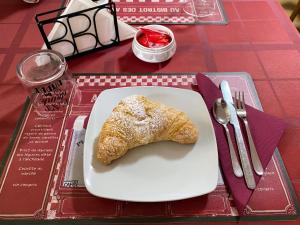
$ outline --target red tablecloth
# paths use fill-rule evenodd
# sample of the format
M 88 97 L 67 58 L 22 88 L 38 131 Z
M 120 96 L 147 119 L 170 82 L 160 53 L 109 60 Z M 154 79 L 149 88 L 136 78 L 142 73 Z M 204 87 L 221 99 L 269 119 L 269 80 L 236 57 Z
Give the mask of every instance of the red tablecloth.
M 300 157 L 300 108 L 297 103 L 300 95 L 300 39 L 298 33 L 277 1 L 270 0 L 248 1 L 234 1 L 227 0 L 223 1 L 229 19 L 229 24 L 225 26 L 211 25 L 172 25 L 168 26 L 174 31 L 178 46 L 175 56 L 168 62 L 157 64 L 148 64 L 137 59 L 133 54 L 131 48 L 131 41 L 123 42 L 121 46 L 74 59 L 68 62 L 71 71 L 76 72 L 166 72 L 245 71 L 251 74 L 264 109 L 268 113 L 284 119 L 288 126 L 279 145 L 279 149 L 298 197 L 300 196 L 300 166 L 298 162 Z M 40 48 L 43 42 L 34 20 L 35 13 L 57 8 L 63 3 L 59 0 L 42 0 L 36 5 L 25 4 L 20 0 L 0 1 L 0 103 L 1 107 L 0 114 L 0 158 L 2 158 L 20 113 L 27 94 L 16 77 L 16 65 L 21 56 L 29 52 Z M 285 224 L 299 224 L 300 220 L 287 222 Z M 279 222 L 266 222 L 262 224 L 278 224 Z

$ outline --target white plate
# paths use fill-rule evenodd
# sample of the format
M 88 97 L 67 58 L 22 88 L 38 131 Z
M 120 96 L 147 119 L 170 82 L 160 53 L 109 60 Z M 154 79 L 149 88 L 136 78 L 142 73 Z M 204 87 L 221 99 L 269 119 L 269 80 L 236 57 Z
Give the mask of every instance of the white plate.
M 211 120 L 206 106 L 200 94 L 194 91 L 176 88 L 160 87 L 131 87 L 127 88 L 116 88 L 103 91 L 98 97 L 93 107 L 89 120 L 85 136 L 84 153 L 84 180 L 87 190 L 92 194 L 97 196 L 111 199 L 142 202 L 153 202 L 177 200 L 189 198 L 202 195 L 210 192 L 214 190 L 217 184 L 218 174 L 218 158 L 216 140 Z M 198 141 L 192 145 L 185 145 L 172 142 L 161 142 L 145 145 L 129 151 L 126 155 L 119 159 L 114 161 L 108 166 L 103 165 L 95 159 L 94 152 L 94 144 L 104 122 L 110 115 L 113 109 L 122 98 L 135 94 L 143 95 L 148 97 L 153 100 L 175 107 L 180 110 L 185 112 L 199 128 L 200 132 Z

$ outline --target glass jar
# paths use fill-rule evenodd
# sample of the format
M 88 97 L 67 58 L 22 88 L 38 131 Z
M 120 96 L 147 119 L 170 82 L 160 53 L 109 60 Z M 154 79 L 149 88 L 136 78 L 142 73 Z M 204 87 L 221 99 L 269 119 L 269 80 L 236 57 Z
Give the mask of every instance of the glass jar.
M 23 0 L 24 2 L 32 4 L 37 3 L 39 3 L 39 0 Z
M 63 55 L 58 52 L 51 50 L 39 50 L 23 57 L 17 67 L 17 74 L 23 85 L 28 91 L 35 112 L 41 116 L 49 118 L 56 118 L 63 117 L 67 110 L 71 98 L 74 93 L 79 97 L 80 93 L 77 88 L 76 82 L 68 72 L 67 68 L 67 64 Z

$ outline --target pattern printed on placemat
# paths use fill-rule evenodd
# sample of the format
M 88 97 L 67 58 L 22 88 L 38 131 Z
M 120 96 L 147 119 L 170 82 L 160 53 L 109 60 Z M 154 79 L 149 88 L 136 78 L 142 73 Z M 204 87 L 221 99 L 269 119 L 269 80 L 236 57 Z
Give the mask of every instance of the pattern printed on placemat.
M 223 5 L 220 0 L 209 0 L 205 1 L 205 4 L 201 7 L 201 11 L 206 15 L 202 17 L 197 17 L 193 16 L 187 11 L 194 10 L 195 5 L 193 1 L 175 0 L 113 0 L 116 4 L 116 9 L 118 13 L 118 19 L 126 23 L 139 24 L 161 23 L 166 24 L 227 24 L 227 17 L 226 17 Z
M 150 75 L 146 76 L 142 75 L 110 75 L 80 76 L 76 79 L 79 87 L 94 86 L 103 86 L 101 87 L 108 86 L 112 87 L 137 86 L 189 86 L 195 83 L 195 75 L 188 75 L 182 74 L 184 75 Z
M 57 196 L 56 191 L 55 191 L 58 180 L 60 169 L 61 171 L 63 157 L 64 151 L 66 147 L 66 143 L 69 131 L 69 130 L 66 129 L 64 133 L 63 140 L 61 144 L 62 151 L 60 151 L 60 153 L 57 158 L 58 162 L 55 169 L 54 168 L 53 177 L 53 184 L 50 190 L 49 202 L 48 202 L 46 210 L 46 218 L 49 219 L 55 219 L 56 217 L 57 210 L 59 205 L 59 196 Z
M 148 24 L 152 23 L 169 24 L 227 24 L 228 22 L 222 2 L 219 0 L 209 0 L 205 3 L 214 4 L 214 11 L 213 13 L 203 17 L 194 17 L 187 13 L 183 9 L 183 5 L 185 4 L 183 0 L 113 0 L 116 4 L 117 18 L 122 21 L 127 23 L 138 24 Z M 65 5 L 70 1 L 68 0 Z
M 194 18 L 190 16 L 179 16 L 175 17 L 159 16 L 118 16 L 118 19 L 124 22 L 131 23 L 137 23 L 135 22 L 144 23 L 152 23 L 156 22 L 158 23 L 162 22 L 167 23 L 184 23 L 182 24 L 189 23 L 195 23 L 195 18 Z

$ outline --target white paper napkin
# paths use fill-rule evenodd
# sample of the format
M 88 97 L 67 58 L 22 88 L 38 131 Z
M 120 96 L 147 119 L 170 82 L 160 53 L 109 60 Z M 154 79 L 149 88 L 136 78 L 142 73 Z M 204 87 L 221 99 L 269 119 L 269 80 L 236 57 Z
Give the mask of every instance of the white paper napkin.
M 96 21 L 96 31 L 91 21 L 91 27 L 84 33 L 92 33 L 82 36 L 74 38 L 79 52 L 83 52 L 90 49 L 94 49 L 96 44 L 96 38 L 90 34 L 96 34 L 98 31 L 98 36 L 101 43 L 105 45 L 112 43 L 111 39 L 115 39 L 116 36 L 114 26 L 114 19 L 112 15 L 108 12 L 104 10 L 100 10 L 96 15 L 95 19 Z M 99 3 L 97 4 L 90 0 L 71 0 L 62 14 L 63 15 L 90 8 L 97 6 Z M 68 31 L 63 41 L 51 45 L 52 49 L 58 51 L 65 56 L 73 55 L 74 47 L 69 41 L 73 42 L 72 37 L 70 31 Z M 73 34 L 84 30 L 88 28 L 89 20 L 84 16 L 77 16 L 69 19 Z M 137 29 L 123 22 L 118 20 L 118 28 L 120 40 L 121 41 L 132 38 L 137 31 Z M 53 41 L 65 35 L 66 29 L 61 23 L 56 23 L 48 36 L 48 41 Z M 93 21 L 93 16 L 96 10 L 92 10 L 84 13 L 86 15 Z M 67 24 L 66 19 L 59 20 Z M 45 49 L 48 47 L 44 44 L 42 48 Z M 98 43 L 96 47 L 100 46 Z

